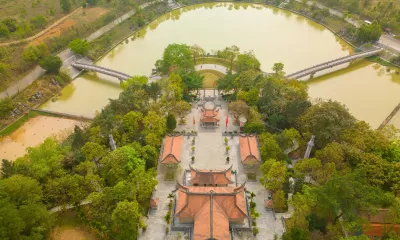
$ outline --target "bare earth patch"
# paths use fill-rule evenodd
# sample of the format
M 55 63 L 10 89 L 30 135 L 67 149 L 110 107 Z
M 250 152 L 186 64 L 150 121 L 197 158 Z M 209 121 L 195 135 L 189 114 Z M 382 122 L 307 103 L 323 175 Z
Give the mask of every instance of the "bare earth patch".
M 89 233 L 85 230 L 79 227 L 74 227 L 70 226 L 72 227 L 56 227 L 53 231 L 51 237 L 52 240 L 96 240 L 96 238 L 94 237 Z

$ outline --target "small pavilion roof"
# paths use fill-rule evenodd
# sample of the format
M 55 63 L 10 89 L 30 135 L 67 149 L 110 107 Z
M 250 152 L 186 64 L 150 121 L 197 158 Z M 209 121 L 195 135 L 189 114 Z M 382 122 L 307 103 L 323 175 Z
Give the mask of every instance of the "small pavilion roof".
M 150 208 L 157 208 L 159 203 L 159 198 L 152 198 L 150 201 Z
M 182 149 L 183 136 L 181 135 L 179 136 L 167 136 L 165 139 L 163 147 L 163 151 L 161 161 L 161 163 L 165 164 L 172 163 L 180 163 L 181 147 Z
M 219 115 L 219 111 L 214 109 L 202 109 L 201 114 L 200 121 L 203 122 L 218 122 L 220 120 Z
M 190 183 L 193 185 L 195 184 L 202 185 L 206 184 L 207 185 L 214 185 L 216 184 L 221 185 L 228 184 L 232 184 L 233 182 L 231 179 L 231 174 L 232 166 L 225 170 L 198 170 L 194 168 L 190 165 L 191 177 Z
M 240 148 L 241 160 L 243 164 L 248 164 L 252 162 L 261 163 L 261 160 L 257 142 L 257 138 L 256 135 L 239 135 L 239 142 Z
M 390 210 L 388 209 L 378 209 L 376 214 L 367 214 L 369 213 L 362 214 L 362 217 L 368 220 L 370 224 L 365 224 L 363 227 L 363 233 L 368 236 L 373 237 L 382 237 L 389 229 L 392 230 L 398 234 L 400 234 L 400 224 L 397 222 L 393 222 L 391 217 Z

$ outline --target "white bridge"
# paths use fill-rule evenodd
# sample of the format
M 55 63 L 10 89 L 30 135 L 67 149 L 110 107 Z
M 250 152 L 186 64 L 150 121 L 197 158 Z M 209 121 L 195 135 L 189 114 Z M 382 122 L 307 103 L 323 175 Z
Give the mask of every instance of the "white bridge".
M 368 57 L 371 56 L 378 55 L 384 49 L 379 49 L 377 50 L 373 50 L 359 53 L 343 57 L 326 62 L 307 68 L 291 74 L 287 75 L 286 74 L 286 78 L 291 79 L 296 79 L 309 75 L 313 75 L 317 72 L 330 68 L 362 58 Z
M 91 71 L 100 73 L 117 78 L 121 81 L 128 80 L 126 79 L 132 78 L 132 76 L 128 74 L 123 73 L 115 70 L 91 64 L 81 63 L 75 62 L 71 64 L 73 65 L 72 66 L 78 69 Z

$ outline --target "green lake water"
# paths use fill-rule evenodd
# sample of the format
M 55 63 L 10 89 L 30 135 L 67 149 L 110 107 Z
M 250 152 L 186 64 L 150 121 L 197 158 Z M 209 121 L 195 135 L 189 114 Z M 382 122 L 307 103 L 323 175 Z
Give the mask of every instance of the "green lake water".
M 253 51 L 261 63 L 263 70 L 269 72 L 274 62 L 282 62 L 285 66 L 285 72 L 290 73 L 326 61 L 351 54 L 352 50 L 348 45 L 322 26 L 305 18 L 280 9 L 253 4 L 214 3 L 197 5 L 176 10 L 161 17 L 139 32 L 139 37 L 132 38 L 116 47 L 100 60 L 96 64 L 134 75 L 150 75 L 156 60 L 160 58 L 165 47 L 172 43 L 198 44 L 210 53 L 216 50 L 232 45 L 237 45 L 241 51 Z M 311 98 L 329 98 L 340 101 L 345 104 L 358 119 L 366 121 L 376 128 L 400 101 L 400 76 L 386 72 L 386 68 L 364 61 L 360 61 L 344 69 L 308 82 Z M 43 105 L 43 109 L 81 115 L 92 116 L 107 104 L 109 98 L 117 98 L 121 90 L 117 79 L 99 74 L 85 74 L 75 80 L 62 91 L 62 97 L 55 101 L 50 101 Z M 400 128 L 400 116 L 397 124 Z

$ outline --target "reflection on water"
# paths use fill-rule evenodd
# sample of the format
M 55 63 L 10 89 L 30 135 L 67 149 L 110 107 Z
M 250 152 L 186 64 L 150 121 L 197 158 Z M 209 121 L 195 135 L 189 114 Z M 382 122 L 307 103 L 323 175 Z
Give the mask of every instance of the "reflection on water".
M 30 119 L 26 122 L 19 128 L 17 130 L 6 137 L 0 139 L 0 153 L 1 159 L 15 160 L 17 158 L 23 156 L 26 152 L 26 148 L 35 146 L 43 142 L 47 138 L 51 136 L 56 136 L 57 139 L 62 139 L 68 136 L 73 130 L 75 125 L 82 126 L 86 123 L 80 121 L 61 118 L 52 117 L 44 116 L 38 116 Z
M 400 86 L 398 83 L 400 80 L 400 75 L 396 74 L 394 70 L 386 71 L 389 68 L 363 60 L 355 63 L 346 68 L 318 78 L 308 81 L 310 96 L 314 98 L 334 99 L 343 103 L 347 106 L 355 117 L 361 120 L 366 120 L 373 127 L 378 127 L 381 123 L 390 113 L 400 101 Z
M 243 51 L 253 50 L 256 56 L 260 60 L 262 69 L 269 72 L 274 63 L 281 62 L 285 64 L 285 72 L 291 73 L 301 69 L 350 54 L 352 50 L 350 46 L 322 26 L 308 19 L 280 9 L 253 4 L 211 3 L 191 6 L 176 10 L 162 16 L 148 26 L 136 33 L 133 40 L 119 45 L 98 62 L 96 64 L 124 72 L 133 75 L 150 75 L 156 60 L 160 58 L 166 46 L 172 43 L 198 44 L 210 53 L 214 50 L 222 49 L 227 46 L 236 45 Z M 359 63 L 339 72 L 315 80 L 309 83 L 311 97 L 317 97 L 330 98 L 341 101 L 346 104 L 355 116 L 376 126 L 394 106 L 399 100 L 395 93 L 400 91 L 397 77 L 387 73 L 378 65 L 365 63 Z M 109 98 L 116 98 L 121 90 L 116 79 L 104 77 L 91 76 L 87 74 L 73 81 L 74 91 L 69 88 L 64 89 L 60 100 L 47 103 L 44 108 L 50 110 L 90 116 L 107 104 Z

